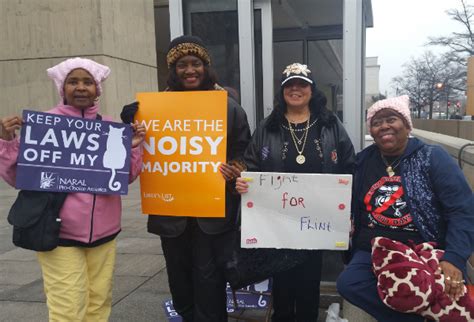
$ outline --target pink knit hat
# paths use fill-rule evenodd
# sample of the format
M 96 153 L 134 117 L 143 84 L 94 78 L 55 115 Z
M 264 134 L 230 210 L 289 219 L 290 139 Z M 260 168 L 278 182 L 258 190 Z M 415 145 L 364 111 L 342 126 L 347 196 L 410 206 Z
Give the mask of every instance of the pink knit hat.
M 64 83 L 69 73 L 75 69 L 81 68 L 89 72 L 94 79 L 97 87 L 97 94 L 99 97 L 102 91 L 101 82 L 107 78 L 110 73 L 110 68 L 104 65 L 98 63 L 89 59 L 81 58 L 77 57 L 68 59 L 46 70 L 49 77 L 53 80 L 58 90 L 60 96 L 64 98 Z
M 399 113 L 406 121 L 408 125 L 410 130 L 414 127 L 413 126 L 410 114 L 409 103 L 409 99 L 408 95 L 405 95 L 397 97 L 389 98 L 383 100 L 379 100 L 370 107 L 367 112 L 367 126 L 370 131 L 371 120 L 375 114 L 381 110 L 386 109 L 391 109 Z

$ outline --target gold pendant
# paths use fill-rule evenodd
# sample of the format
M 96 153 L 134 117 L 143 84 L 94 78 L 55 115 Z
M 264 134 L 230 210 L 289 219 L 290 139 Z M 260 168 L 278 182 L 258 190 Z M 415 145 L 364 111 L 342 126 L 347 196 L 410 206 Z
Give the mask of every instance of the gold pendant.
M 296 157 L 296 162 L 299 164 L 304 164 L 305 162 L 305 156 L 301 154 Z
M 392 168 L 391 166 L 387 166 L 386 171 L 389 176 L 389 177 L 393 177 L 395 174 L 395 173 Z

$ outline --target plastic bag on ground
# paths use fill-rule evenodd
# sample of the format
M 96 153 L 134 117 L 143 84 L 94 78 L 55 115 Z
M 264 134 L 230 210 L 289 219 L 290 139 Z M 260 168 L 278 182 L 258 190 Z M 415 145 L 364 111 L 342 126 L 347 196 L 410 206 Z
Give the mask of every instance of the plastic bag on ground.
M 327 313 L 326 322 L 348 322 L 348 320 L 339 316 L 340 308 L 340 304 L 338 303 L 332 303 L 328 308 Z

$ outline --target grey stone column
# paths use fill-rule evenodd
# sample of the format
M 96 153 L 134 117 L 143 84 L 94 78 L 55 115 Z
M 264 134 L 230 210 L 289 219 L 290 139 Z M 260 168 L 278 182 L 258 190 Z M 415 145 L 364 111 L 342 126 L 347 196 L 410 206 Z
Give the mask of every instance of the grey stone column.
M 155 40 L 155 26 L 153 0 L 9 0 L 0 2 L 0 117 L 18 113 L 24 108 L 46 110 L 57 104 L 59 97 L 53 84 L 46 74 L 46 69 L 70 57 L 83 57 L 92 59 L 110 67 L 112 72 L 103 85 L 104 90 L 100 100 L 102 114 L 112 115 L 117 118 L 123 105 L 135 100 L 135 93 L 141 91 L 158 91 Z

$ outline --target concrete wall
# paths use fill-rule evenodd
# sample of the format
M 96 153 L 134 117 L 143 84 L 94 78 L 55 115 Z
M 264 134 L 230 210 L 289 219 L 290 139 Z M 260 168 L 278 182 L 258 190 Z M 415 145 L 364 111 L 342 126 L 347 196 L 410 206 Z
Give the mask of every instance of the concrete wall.
M 435 144 L 440 145 L 447 150 L 448 153 L 458 162 L 457 158 L 458 158 L 460 148 L 466 144 L 472 142 L 467 140 L 455 137 L 437 133 L 435 133 L 418 129 L 414 129 L 411 134 L 429 144 Z M 469 182 L 472 190 L 474 187 L 474 146 L 471 146 L 464 149 L 462 153 L 462 166 L 464 174 Z
M 90 58 L 111 68 L 112 73 L 103 85 L 104 91 L 100 99 L 102 113 L 118 117 L 123 105 L 134 100 L 135 92 L 142 91 L 154 91 L 158 90 L 155 39 L 155 30 L 153 0 L 9 0 L 0 2 L 0 95 L 2 99 L 0 116 L 16 114 L 26 107 L 42 110 L 47 110 L 59 101 L 58 93 L 46 74 L 46 69 L 68 58 L 78 56 Z
M 432 120 L 420 119 L 413 119 L 414 127 L 418 129 L 447 135 L 461 138 L 472 141 L 474 140 L 474 121 L 452 120 L 438 120 L 430 119 Z

